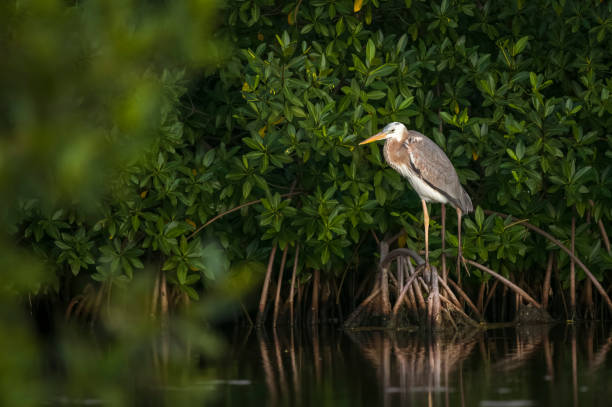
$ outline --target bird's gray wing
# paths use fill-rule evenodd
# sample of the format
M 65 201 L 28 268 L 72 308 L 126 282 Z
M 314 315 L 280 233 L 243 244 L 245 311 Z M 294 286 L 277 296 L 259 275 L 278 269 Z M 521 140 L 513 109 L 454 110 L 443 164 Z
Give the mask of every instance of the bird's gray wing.
M 417 141 L 413 141 L 407 149 L 413 153 L 408 155 L 410 155 L 410 164 L 414 172 L 418 174 L 422 180 L 447 197 L 454 206 L 458 206 L 463 209 L 462 201 L 464 200 L 463 194 L 465 194 L 461 186 L 455 169 L 449 159 L 440 147 L 427 137 L 423 136 Z

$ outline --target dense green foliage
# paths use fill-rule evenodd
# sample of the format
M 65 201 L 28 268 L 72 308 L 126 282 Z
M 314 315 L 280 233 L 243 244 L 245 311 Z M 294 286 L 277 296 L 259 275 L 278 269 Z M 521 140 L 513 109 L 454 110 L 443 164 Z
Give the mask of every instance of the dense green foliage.
M 201 22 L 193 19 L 200 2 L 140 2 L 123 15 L 113 3 L 86 1 L 69 8 L 55 3 L 53 14 L 42 7 L 45 2 L 10 2 L 4 6 L 2 50 L 14 62 L 2 67 L 2 90 L 2 195 L 16 198 L 6 202 L 11 238 L 44 263 L 39 286 L 59 290 L 68 283 L 92 281 L 126 284 L 148 264 L 157 264 L 175 286 L 194 299 L 214 280 L 230 278 L 237 294 L 263 269 L 271 247 L 301 244 L 300 273 L 304 282 L 318 268 L 332 278 L 355 272 L 361 262 L 371 264 L 376 251 L 372 232 L 380 236 L 405 230 L 405 246 L 423 248 L 422 218 L 418 198 L 401 177 L 384 163 L 380 145 L 357 147 L 357 143 L 391 121 L 399 121 L 431 137 L 447 152 L 478 209 L 465 223 L 464 255 L 521 279 L 539 281 L 551 246 L 519 225 L 482 211 L 487 208 L 530 220 L 569 245 L 571 218 L 577 216 L 576 252 L 603 281 L 612 259 L 604 250 L 597 221 L 611 222 L 612 97 L 611 55 L 612 7 L 608 2 L 542 0 L 530 2 L 332 0 L 280 3 L 269 0 L 227 1 L 220 10 L 216 36 L 227 44 L 214 69 L 200 67 L 211 59 L 206 27 L 208 10 Z M 431 244 L 434 263 L 441 256 L 438 208 L 434 207 Z M 448 256 L 456 254 L 454 219 L 449 215 Z M 251 201 L 239 211 L 223 216 L 194 235 L 195 230 L 217 215 Z M 567 256 L 560 254 L 561 273 L 567 273 Z M 44 31 L 38 21 L 54 21 Z M 139 19 L 144 7 L 152 17 Z M 474 270 L 472 280 L 486 279 Z

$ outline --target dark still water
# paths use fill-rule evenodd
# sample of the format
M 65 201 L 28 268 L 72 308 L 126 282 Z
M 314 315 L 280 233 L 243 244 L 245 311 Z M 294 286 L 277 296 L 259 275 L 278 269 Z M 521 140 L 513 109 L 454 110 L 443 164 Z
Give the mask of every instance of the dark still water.
M 40 350 L 15 334 L 0 337 L 11 343 L 0 357 L 6 364 L 0 371 L 0 405 L 33 406 L 236 406 L 471 406 L 483 407 L 560 406 L 612 406 L 612 329 L 601 324 L 541 326 L 495 329 L 430 341 L 422 335 L 400 331 L 344 331 L 328 326 L 291 331 L 287 329 L 272 330 L 238 329 L 224 335 L 218 335 L 196 323 L 189 324 L 180 322 L 165 336 L 133 324 L 111 327 L 106 335 L 67 331 L 42 338 Z
M 215 390 L 206 404 L 222 406 L 275 405 L 310 406 L 606 406 L 612 405 L 612 331 L 602 325 L 578 326 L 561 325 L 498 329 L 475 333 L 462 338 L 448 338 L 430 341 L 414 333 L 372 331 L 350 332 L 326 328 L 297 332 L 286 331 L 236 332 L 230 352 L 222 360 L 217 371 L 218 379 L 212 384 Z

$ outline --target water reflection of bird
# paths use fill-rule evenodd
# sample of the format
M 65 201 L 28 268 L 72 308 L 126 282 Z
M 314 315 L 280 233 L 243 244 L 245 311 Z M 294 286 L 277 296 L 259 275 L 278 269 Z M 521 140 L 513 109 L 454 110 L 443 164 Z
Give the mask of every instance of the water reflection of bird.
M 425 240 L 426 252 L 426 265 L 429 266 L 428 234 L 429 218 L 426 202 L 438 202 L 444 204 L 448 203 L 456 208 L 458 219 L 458 268 L 461 255 L 461 215 L 472 211 L 473 207 L 470 197 L 462 187 L 456 172 L 451 162 L 440 147 L 427 137 L 416 131 L 407 129 L 402 123 L 392 122 L 384 127 L 382 131 L 359 144 L 364 144 L 379 140 L 386 139 L 384 147 L 384 155 L 388 164 L 402 175 L 406 177 L 421 199 L 424 215 Z

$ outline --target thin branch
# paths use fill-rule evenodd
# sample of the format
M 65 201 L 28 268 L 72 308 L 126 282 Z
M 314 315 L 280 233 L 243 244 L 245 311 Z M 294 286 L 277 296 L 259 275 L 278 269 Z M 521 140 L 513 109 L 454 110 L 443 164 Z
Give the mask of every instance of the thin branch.
M 482 317 L 479 310 L 478 309 L 473 303 L 469 297 L 457 283 L 450 278 L 447 279 L 449 280 L 447 280 L 460 295 L 462 298 L 482 320 Z
M 262 199 L 257 200 L 248 202 L 223 212 L 217 215 L 195 230 L 192 234 L 187 237 L 187 240 L 190 240 L 192 238 L 202 230 L 217 220 L 221 218 L 226 215 L 241 209 L 245 207 L 260 203 L 261 203 Z M 280 198 L 284 198 L 296 195 L 301 194 L 301 192 L 289 192 L 291 193 L 282 194 Z
M 526 292 L 509 280 L 485 266 L 481 264 L 469 259 L 464 259 L 467 263 L 472 265 L 489 274 L 501 281 L 504 284 L 538 308 L 541 308 L 541 305 Z
M 543 230 L 527 222 L 523 222 L 524 226 L 547 238 L 561 249 L 567 253 L 569 257 L 573 259 L 578 264 L 588 277 L 589 277 L 600 294 L 606 302 L 610 310 L 612 311 L 612 301 L 607 294 L 599 282 L 587 267 L 583 264 L 581 260 L 575 256 L 572 252 L 557 239 Z M 509 216 L 495 211 L 485 210 L 485 214 L 494 214 L 506 219 Z
M 377 244 L 378 247 L 380 245 L 380 241 L 378 237 L 374 231 L 375 230 L 371 230 L 371 232 Z

